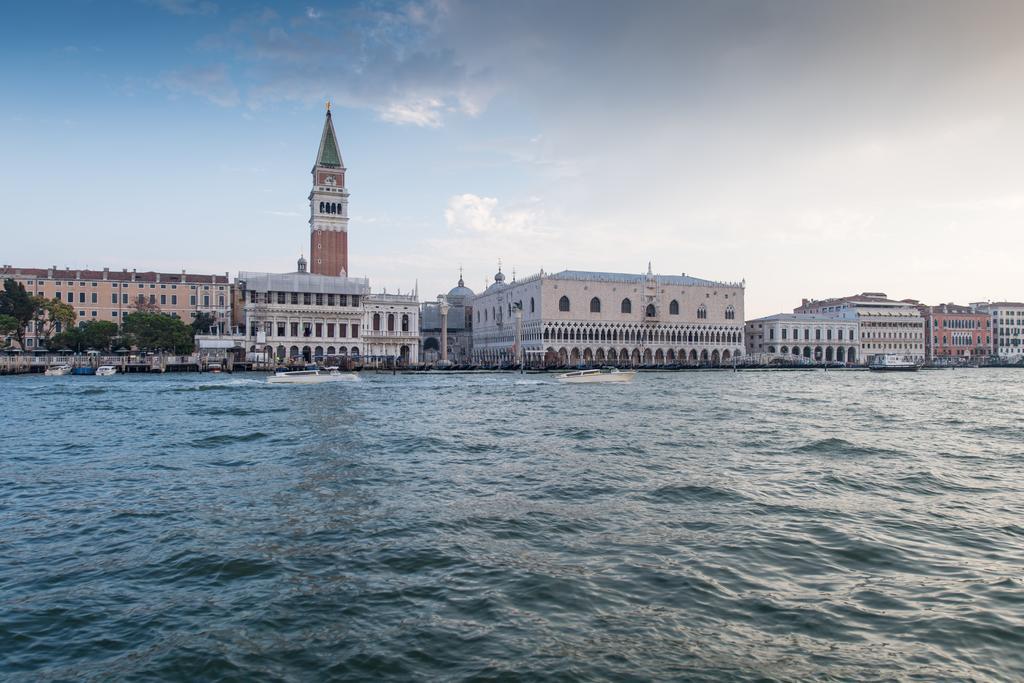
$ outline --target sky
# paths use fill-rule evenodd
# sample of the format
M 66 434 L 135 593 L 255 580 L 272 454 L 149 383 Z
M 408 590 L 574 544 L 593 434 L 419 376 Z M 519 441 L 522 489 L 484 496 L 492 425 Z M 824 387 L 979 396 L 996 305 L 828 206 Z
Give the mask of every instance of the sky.
M 563 269 L 656 272 L 746 283 L 746 318 L 792 310 L 801 300 L 875 291 L 931 303 L 1024 299 L 1024 38 L 1024 2 L 777 2 L 467 2 L 237 3 L 214 0 L 75 1 L 4 4 L 0 33 L 0 262 L 15 265 L 205 272 L 289 271 L 308 246 L 308 192 L 328 99 L 348 172 L 350 274 L 369 277 L 375 290 L 408 291 L 417 284 L 425 301 L 453 287 L 462 266 L 467 285 L 478 291 L 492 281 L 499 258 L 508 277 Z

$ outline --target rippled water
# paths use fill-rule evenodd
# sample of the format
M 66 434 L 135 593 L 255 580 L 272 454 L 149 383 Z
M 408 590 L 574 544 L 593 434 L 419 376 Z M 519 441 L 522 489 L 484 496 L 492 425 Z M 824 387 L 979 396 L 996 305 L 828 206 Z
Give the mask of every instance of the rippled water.
M 0 677 L 11 679 L 510 679 L 1022 679 L 1024 658 L 1024 371 L 956 370 L 890 376 L 861 372 L 707 372 L 642 374 L 630 385 L 561 386 L 539 375 L 363 376 L 359 383 L 312 386 L 267 386 L 257 376 L 1 377 L 0 475 Z

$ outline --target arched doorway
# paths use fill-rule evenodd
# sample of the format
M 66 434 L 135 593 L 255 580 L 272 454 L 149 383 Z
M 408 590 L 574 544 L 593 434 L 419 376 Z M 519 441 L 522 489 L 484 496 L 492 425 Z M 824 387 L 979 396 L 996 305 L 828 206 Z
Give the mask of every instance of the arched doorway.
M 847 363 L 853 363 L 857 362 L 857 355 L 855 347 L 849 347 L 847 354 Z
M 314 350 L 314 356 L 315 360 L 320 361 L 324 358 L 324 348 L 321 346 L 316 346 Z
M 814 360 L 818 362 L 822 361 L 823 357 L 823 351 L 821 347 L 815 347 L 814 352 Z
M 570 364 L 575 365 L 579 365 L 581 356 L 578 348 L 574 347 L 570 353 Z
M 605 362 L 605 352 L 603 348 L 598 348 L 595 353 L 595 360 L 598 362 Z
M 664 354 L 662 350 L 658 349 L 654 355 L 654 360 L 655 364 L 660 365 L 664 364 L 665 360 Z
M 297 346 L 294 345 L 289 348 L 289 357 L 294 359 L 299 357 L 299 350 Z
M 717 366 L 720 362 L 720 358 L 719 351 L 716 349 L 712 351 L 711 358 L 711 364 Z
M 669 349 L 666 353 L 666 358 L 667 362 L 672 363 L 675 361 L 675 353 L 673 349 Z
M 569 357 L 567 349 L 563 347 L 558 350 L 559 365 L 563 366 L 567 365 L 569 361 Z
M 697 349 L 691 349 L 691 350 L 689 354 L 689 359 L 694 362 L 698 361 L 698 354 L 696 350 Z
M 723 351 L 722 356 L 722 361 L 725 362 L 729 361 L 731 357 L 731 352 L 727 349 Z
M 634 365 L 639 365 L 641 362 L 641 355 L 639 349 L 633 349 L 631 356 L 631 363 Z
M 302 349 L 302 359 L 307 363 L 312 360 L 312 352 L 310 346 L 304 346 Z
M 833 348 L 828 346 L 825 350 L 825 358 L 826 362 L 831 362 L 834 360 L 833 353 Z
M 594 359 L 593 353 L 590 348 L 586 348 L 583 353 L 583 361 L 588 364 L 592 363 Z
M 650 365 L 653 361 L 653 357 L 652 353 L 650 349 L 645 349 L 643 356 L 643 363 L 646 365 Z
M 803 356 L 806 358 L 810 359 L 812 354 L 811 349 L 810 347 L 804 347 L 803 352 Z
M 836 351 L 836 358 L 838 362 L 845 362 L 845 347 L 838 347 Z
M 404 345 L 400 347 L 400 362 L 403 364 L 408 364 L 410 359 L 410 349 L 408 345 Z
M 705 362 L 709 360 L 709 357 L 707 349 L 703 349 L 701 352 L 700 356 L 700 360 Z

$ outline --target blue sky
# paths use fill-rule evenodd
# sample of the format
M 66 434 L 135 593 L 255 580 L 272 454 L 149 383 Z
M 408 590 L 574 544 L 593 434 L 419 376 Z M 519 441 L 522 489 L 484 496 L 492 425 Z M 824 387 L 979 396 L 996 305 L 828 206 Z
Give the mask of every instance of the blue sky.
M 0 219 L 6 264 L 204 271 L 287 270 L 307 247 L 309 172 L 319 139 L 325 99 L 332 99 L 351 192 L 350 258 L 352 274 L 369 276 L 376 287 L 407 290 L 418 280 L 424 299 L 449 288 L 463 264 L 468 285 L 478 290 L 492 275 L 498 258 L 521 274 L 565 268 L 641 271 L 651 259 L 657 271 L 748 282 L 747 317 L 790 309 L 801 299 L 875 290 L 932 302 L 1024 297 L 1019 261 L 1024 200 L 1021 8 L 1020 4 L 753 2 L 685 3 L 466 3 L 451 1 L 327 4 L 154 0 L 5 4 L 0 25 Z

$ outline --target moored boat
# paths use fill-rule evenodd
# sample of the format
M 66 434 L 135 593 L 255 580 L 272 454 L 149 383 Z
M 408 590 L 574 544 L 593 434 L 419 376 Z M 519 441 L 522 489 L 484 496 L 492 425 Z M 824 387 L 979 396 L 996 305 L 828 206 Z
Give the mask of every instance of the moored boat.
M 621 371 L 615 368 L 607 370 L 596 369 L 575 371 L 557 375 L 556 380 L 563 383 L 594 383 L 617 382 L 628 382 L 633 380 L 636 375 L 636 371 Z
M 321 370 L 314 366 L 309 366 L 305 369 L 299 370 L 291 370 L 284 368 L 280 368 L 271 376 L 267 378 L 267 383 L 274 384 L 316 384 L 321 383 L 358 380 L 358 376 L 354 373 L 342 373 L 335 369 L 331 370 Z
M 98 376 L 111 376 L 117 374 L 117 367 L 110 365 L 104 365 L 97 368 L 95 374 Z
M 72 365 L 64 363 L 66 364 L 55 364 L 47 367 L 44 373 L 47 376 L 62 376 L 72 373 Z
M 75 375 L 86 375 L 90 376 L 96 374 L 96 369 L 92 367 L 88 366 L 84 366 L 80 367 L 75 367 L 70 374 Z
M 903 356 L 896 354 L 881 354 L 876 356 L 869 365 L 869 369 L 873 371 L 918 371 L 920 366 L 914 358 L 910 356 Z

